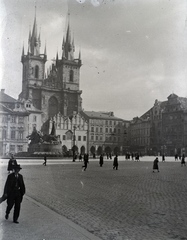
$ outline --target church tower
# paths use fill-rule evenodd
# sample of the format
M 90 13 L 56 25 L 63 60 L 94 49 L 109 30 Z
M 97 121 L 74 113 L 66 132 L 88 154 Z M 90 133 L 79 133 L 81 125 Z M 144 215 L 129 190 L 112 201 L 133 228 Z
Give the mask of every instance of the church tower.
M 69 22 L 67 28 L 66 33 L 62 41 L 62 55 L 60 59 L 57 51 L 55 62 L 52 65 L 47 72 L 47 77 L 44 79 L 43 88 L 44 91 L 42 95 L 42 109 L 45 114 L 45 119 L 55 116 L 59 111 L 63 116 L 67 116 L 71 115 L 75 112 L 80 112 L 82 109 L 82 100 L 81 95 L 82 91 L 80 89 L 80 67 L 82 66 L 81 55 L 80 50 L 78 58 L 75 58 L 74 55 L 75 49 L 74 40 L 71 35 Z
M 24 52 L 24 46 L 22 53 L 21 61 L 23 65 L 22 87 L 22 91 L 19 96 L 19 100 L 30 100 L 34 107 L 41 111 L 42 111 L 42 131 L 47 134 L 49 127 L 49 120 L 54 116 L 59 113 L 64 116 L 69 116 L 79 112 L 82 110 L 82 100 L 81 96 L 82 92 L 80 89 L 80 69 L 82 65 L 80 50 L 76 59 L 74 56 L 75 50 L 74 39 L 71 34 L 70 25 L 68 20 L 66 32 L 62 42 L 62 54 L 60 58 L 57 52 L 54 62 L 45 73 L 45 64 L 47 60 L 46 49 L 45 46 L 44 54 L 40 54 L 40 47 L 41 45 L 40 36 L 37 32 L 36 13 L 35 16 L 32 32 L 29 32 L 28 47 L 27 55 Z
M 41 41 L 40 40 L 40 34 L 37 33 L 37 29 L 36 14 L 35 16 L 33 27 L 32 32 L 32 34 L 30 30 L 29 32 L 28 45 L 28 50 L 26 55 L 24 52 L 24 45 L 23 48 L 21 59 L 21 61 L 23 65 L 22 74 L 22 91 L 19 96 L 19 99 L 30 100 L 36 108 L 41 109 L 41 88 L 43 84 L 45 68 L 45 62 L 47 61 L 46 48 L 45 49 L 44 54 L 40 54 Z

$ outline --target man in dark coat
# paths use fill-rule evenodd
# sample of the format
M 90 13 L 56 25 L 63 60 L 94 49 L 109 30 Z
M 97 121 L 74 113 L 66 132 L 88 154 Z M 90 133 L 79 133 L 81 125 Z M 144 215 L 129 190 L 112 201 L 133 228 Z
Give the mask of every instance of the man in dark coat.
M 85 153 L 84 156 L 84 166 L 83 164 L 82 169 L 83 167 L 85 172 L 87 168 L 87 164 L 89 163 L 89 155 Z
M 101 168 L 104 162 L 103 159 L 103 155 L 101 153 L 100 158 L 99 162 Z
M 7 205 L 5 219 L 8 219 L 9 215 L 10 212 L 14 205 L 13 222 L 16 223 L 20 223 L 17 221 L 20 213 L 21 201 L 22 203 L 23 196 L 25 193 L 25 186 L 24 182 L 23 177 L 19 172 L 21 168 L 20 165 L 16 165 L 15 164 L 13 173 L 9 174 L 6 181 L 4 189 L 4 193 L 3 195 L 7 200 Z
M 119 170 L 118 169 L 118 157 L 117 154 L 114 158 L 113 165 L 113 169 Z

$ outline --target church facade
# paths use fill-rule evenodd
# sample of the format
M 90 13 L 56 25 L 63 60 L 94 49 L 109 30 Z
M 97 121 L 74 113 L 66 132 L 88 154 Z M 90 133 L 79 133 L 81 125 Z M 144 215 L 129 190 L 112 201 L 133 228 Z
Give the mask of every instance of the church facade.
M 22 90 L 19 96 L 19 100 L 32 102 L 33 106 L 37 109 L 42 111 L 41 129 L 43 133 L 48 133 L 49 129 L 49 119 L 59 113 L 65 116 L 73 115 L 73 112 L 80 112 L 82 109 L 82 101 L 81 94 L 82 92 L 79 87 L 80 79 L 80 69 L 82 65 L 80 50 L 78 58 L 74 57 L 75 48 L 74 41 L 71 36 L 70 26 L 68 22 L 66 34 L 63 39 L 62 48 L 62 56 L 60 57 L 56 53 L 56 59 L 46 74 L 45 70 L 45 66 L 47 59 L 46 45 L 43 53 L 41 53 L 41 44 L 40 35 L 37 31 L 37 27 L 36 16 L 35 17 L 32 32 L 30 30 L 28 41 L 28 49 L 26 55 L 23 46 L 21 61 L 23 66 L 22 75 Z

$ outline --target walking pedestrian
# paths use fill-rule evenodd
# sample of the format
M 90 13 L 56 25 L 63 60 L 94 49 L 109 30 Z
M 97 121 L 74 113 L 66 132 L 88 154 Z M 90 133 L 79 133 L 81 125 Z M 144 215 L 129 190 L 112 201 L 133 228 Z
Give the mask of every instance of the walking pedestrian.
M 104 162 L 103 159 L 103 155 L 101 153 L 99 163 L 99 164 L 101 168 Z
M 186 166 L 185 161 L 185 155 L 183 153 L 181 161 L 181 166 L 184 166 L 182 165 Z
M 165 162 L 165 155 L 163 153 L 162 158 L 162 162 Z
M 8 164 L 7 170 L 9 174 L 11 170 L 12 172 L 13 170 L 14 165 L 17 165 L 17 163 L 16 159 L 15 159 L 13 154 L 11 154 Z
M 114 158 L 113 165 L 113 169 L 119 170 L 118 169 L 118 157 L 117 154 Z
M 13 173 L 9 174 L 6 181 L 4 189 L 4 194 L 3 192 L 4 200 L 8 199 L 7 200 L 7 205 L 5 219 L 7 219 L 9 218 L 9 214 L 11 210 L 13 207 L 14 206 L 13 218 L 13 222 L 15 223 L 19 223 L 18 220 L 18 219 L 20 212 L 21 204 L 23 197 L 23 196 L 25 193 L 25 186 L 24 182 L 23 177 L 19 172 L 22 168 L 21 169 L 20 165 L 15 165 L 13 169 Z
M 158 162 L 159 162 L 158 158 L 157 156 L 153 163 L 153 174 L 155 169 L 156 170 L 159 172 Z
M 84 165 L 82 167 L 83 170 L 83 167 L 85 172 L 87 168 L 87 164 L 89 163 L 89 155 L 85 153 L 84 156 Z
M 45 153 L 44 157 L 44 161 L 43 165 L 46 166 L 47 162 L 47 155 Z

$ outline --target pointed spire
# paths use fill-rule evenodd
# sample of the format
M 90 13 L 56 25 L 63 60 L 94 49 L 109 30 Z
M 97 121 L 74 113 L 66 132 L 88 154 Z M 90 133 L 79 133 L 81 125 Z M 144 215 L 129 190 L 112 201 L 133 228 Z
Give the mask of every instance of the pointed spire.
M 46 41 L 45 43 L 44 54 L 47 55 L 46 46 Z
M 41 46 L 40 39 L 40 34 L 38 37 L 37 33 L 37 29 L 36 14 L 36 4 L 35 7 L 35 14 L 33 27 L 32 32 L 30 39 L 30 48 L 31 54 L 35 56 L 39 56 L 40 54 L 40 44 Z
M 79 50 L 79 60 L 81 60 L 81 50 Z
M 22 54 L 23 57 L 24 55 L 24 44 L 23 42 Z
M 58 61 L 58 50 L 56 56 L 56 61 Z

